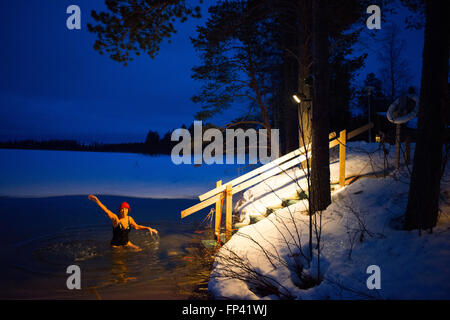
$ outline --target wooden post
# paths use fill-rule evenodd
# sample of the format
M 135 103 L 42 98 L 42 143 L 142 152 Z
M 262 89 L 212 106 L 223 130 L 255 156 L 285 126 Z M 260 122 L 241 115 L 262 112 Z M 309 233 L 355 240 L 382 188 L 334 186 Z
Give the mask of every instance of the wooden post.
M 231 238 L 232 228 L 232 187 L 231 185 L 227 185 L 226 190 L 226 235 L 227 241 Z
M 340 132 L 339 141 L 340 145 L 339 146 L 339 185 L 342 187 L 346 186 L 345 185 L 345 165 L 346 149 L 345 144 L 346 146 L 346 130 L 344 130 Z
M 222 209 L 221 202 L 222 198 L 221 196 L 217 202 L 216 201 L 215 208 L 215 234 L 218 241 L 220 236 L 221 223 Z M 221 186 L 222 184 L 222 180 L 220 180 L 216 182 L 216 188 Z

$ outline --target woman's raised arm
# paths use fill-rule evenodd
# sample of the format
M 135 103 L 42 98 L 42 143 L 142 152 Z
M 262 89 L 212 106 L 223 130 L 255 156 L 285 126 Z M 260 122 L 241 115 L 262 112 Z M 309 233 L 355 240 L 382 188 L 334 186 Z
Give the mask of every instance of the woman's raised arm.
M 88 198 L 90 200 L 94 201 L 107 215 L 113 222 L 117 222 L 118 218 L 117 215 L 116 215 L 104 206 L 97 197 L 93 195 L 89 195 Z

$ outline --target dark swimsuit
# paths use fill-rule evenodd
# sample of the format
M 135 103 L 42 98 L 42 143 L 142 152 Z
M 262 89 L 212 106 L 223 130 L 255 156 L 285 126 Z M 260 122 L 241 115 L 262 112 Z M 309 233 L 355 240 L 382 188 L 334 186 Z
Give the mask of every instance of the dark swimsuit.
M 128 227 L 126 228 L 123 227 L 120 221 L 116 227 L 113 227 L 113 237 L 111 241 L 111 245 L 118 246 L 122 246 L 126 245 L 129 241 L 128 239 L 128 235 L 130 231 L 130 219 L 128 216 Z

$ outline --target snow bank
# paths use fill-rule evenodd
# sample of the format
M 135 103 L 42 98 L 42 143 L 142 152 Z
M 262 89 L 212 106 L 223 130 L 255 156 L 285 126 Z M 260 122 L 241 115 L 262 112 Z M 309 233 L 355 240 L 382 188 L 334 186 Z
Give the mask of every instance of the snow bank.
M 347 177 L 356 174 L 368 174 L 350 185 L 332 193 L 333 203 L 323 212 L 320 269 L 323 280 L 320 284 L 306 289 L 305 282 L 298 278 L 295 268 L 303 265 L 303 275 L 316 276 L 319 267 L 316 258 L 309 266 L 300 253 L 308 254 L 308 226 L 309 216 L 301 213 L 307 209 L 305 201 L 277 210 L 259 222 L 242 228 L 219 250 L 209 284 L 210 291 L 218 298 L 249 299 L 277 299 L 289 296 L 299 299 L 450 299 L 449 267 L 450 261 L 450 206 L 450 177 L 447 169 L 442 185 L 442 193 L 447 202 L 441 202 L 442 214 L 433 234 L 403 231 L 398 228 L 407 203 L 409 184 L 408 170 L 404 170 L 384 177 L 374 177 L 373 172 L 381 173 L 385 163 L 384 151 L 378 150 L 378 144 L 348 143 L 347 154 Z M 246 191 L 235 208 L 256 215 L 265 213 L 267 206 L 281 203 L 280 198 L 290 196 L 299 187 L 295 182 L 289 183 L 292 177 L 298 177 L 300 186 L 305 183 L 299 170 L 291 170 L 286 174 L 281 174 L 257 185 Z M 368 290 L 366 282 L 369 276 L 366 272 L 369 265 L 378 265 L 381 271 L 381 290 Z M 251 278 L 253 272 L 259 274 L 269 284 L 264 291 Z M 331 181 L 338 181 L 338 163 L 331 163 Z M 394 162 L 394 146 L 385 160 L 392 166 Z M 313 236 L 314 248 L 317 242 Z M 317 258 L 317 249 L 313 251 Z
M 254 216 L 265 215 L 268 207 L 281 205 L 283 200 L 291 197 L 302 191 L 307 191 L 307 181 L 305 177 L 305 170 L 297 168 L 292 168 L 279 175 L 272 177 L 245 191 L 241 196 L 241 198 L 234 208 L 234 212 L 239 212 L 242 222 L 249 216 Z M 381 173 L 384 169 L 384 155 L 379 144 L 373 143 L 360 142 L 356 143 L 351 142 L 347 144 L 346 171 L 346 177 L 371 173 Z M 330 173 L 331 183 L 334 184 L 333 188 L 338 189 L 339 171 L 339 164 L 337 152 L 339 148 L 335 148 L 330 156 L 332 160 L 330 166 Z M 395 148 L 389 145 L 385 145 L 391 155 L 388 159 L 387 166 L 392 165 Z M 303 209 L 301 211 L 308 210 L 306 200 L 302 202 Z

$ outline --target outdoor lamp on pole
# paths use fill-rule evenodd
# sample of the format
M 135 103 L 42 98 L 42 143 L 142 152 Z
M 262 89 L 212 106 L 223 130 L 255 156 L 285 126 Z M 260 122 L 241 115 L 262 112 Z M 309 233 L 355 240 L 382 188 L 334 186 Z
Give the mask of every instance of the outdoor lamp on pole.
M 300 104 L 302 100 L 298 95 L 299 94 L 293 94 L 292 99 L 293 99 L 295 103 Z
M 312 101 L 311 99 L 307 99 L 307 98 L 303 93 L 295 92 L 292 96 L 292 98 L 293 102 L 297 104 L 298 118 L 298 129 L 299 147 L 303 146 L 302 145 L 302 138 L 301 132 L 302 128 L 301 117 L 301 103 L 303 102 Z
M 295 103 L 300 104 L 301 102 L 310 101 L 312 100 L 310 99 L 306 99 L 306 97 L 303 93 L 299 93 L 297 92 L 292 95 L 292 99 Z

